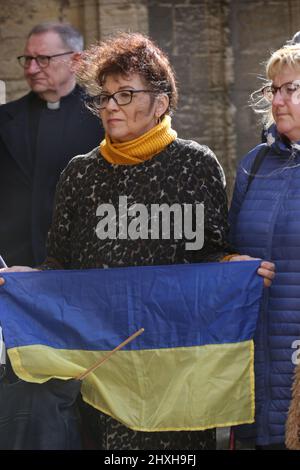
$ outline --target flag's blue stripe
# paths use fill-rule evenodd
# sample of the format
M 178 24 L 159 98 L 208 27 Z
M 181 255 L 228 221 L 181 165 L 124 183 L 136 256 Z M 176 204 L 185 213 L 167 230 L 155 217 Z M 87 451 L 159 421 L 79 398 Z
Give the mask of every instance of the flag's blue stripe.
M 64 349 L 103 350 L 111 349 L 141 327 L 145 328 L 145 332 L 130 344 L 126 349 L 146 349 L 189 346 L 237 342 L 247 340 L 253 337 L 262 289 L 262 280 L 256 273 L 260 261 L 247 262 L 211 263 L 181 265 L 82 270 L 78 271 L 53 271 L 5 274 L 6 283 L 0 290 L 0 320 L 3 326 L 7 347 L 41 344 Z

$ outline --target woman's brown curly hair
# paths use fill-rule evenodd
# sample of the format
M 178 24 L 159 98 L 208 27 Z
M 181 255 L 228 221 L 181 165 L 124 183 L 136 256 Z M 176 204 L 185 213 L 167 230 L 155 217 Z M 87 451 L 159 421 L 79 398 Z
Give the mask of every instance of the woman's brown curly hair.
M 147 37 L 139 33 L 121 33 L 116 36 L 101 42 L 88 48 L 82 55 L 76 67 L 76 73 L 78 81 L 87 91 L 90 96 L 96 96 L 101 92 L 106 76 L 112 74 L 119 74 L 126 75 L 132 73 L 138 73 L 150 88 L 159 94 L 163 93 L 168 95 L 169 99 L 169 106 L 165 114 L 170 114 L 176 107 L 178 99 L 178 95 L 174 72 L 166 55 Z M 88 107 L 98 114 L 96 101 Z

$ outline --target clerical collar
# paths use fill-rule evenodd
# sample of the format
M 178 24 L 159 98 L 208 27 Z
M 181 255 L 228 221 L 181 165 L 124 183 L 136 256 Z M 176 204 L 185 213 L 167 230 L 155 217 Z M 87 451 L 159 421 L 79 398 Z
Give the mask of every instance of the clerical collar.
M 78 85 L 76 85 L 72 91 L 67 95 L 61 97 L 58 101 L 54 103 L 52 102 L 48 102 L 45 100 L 39 97 L 39 95 L 32 91 L 29 95 L 32 102 L 37 104 L 38 106 L 42 108 L 47 107 L 47 109 L 54 110 L 60 109 L 60 107 L 63 107 L 64 103 L 71 99 L 74 95 L 78 95 L 80 93 L 80 89 Z
M 58 102 L 47 102 L 47 108 L 51 110 L 56 110 L 60 108 L 60 100 L 56 101 Z

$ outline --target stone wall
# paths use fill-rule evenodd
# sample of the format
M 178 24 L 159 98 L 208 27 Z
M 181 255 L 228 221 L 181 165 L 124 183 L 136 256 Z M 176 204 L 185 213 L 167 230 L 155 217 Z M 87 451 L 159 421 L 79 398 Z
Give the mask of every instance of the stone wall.
M 282 46 L 300 27 L 300 2 L 296 0 L 259 0 L 253 1 L 245 0 L 241 1 L 231 0 L 228 25 L 230 32 L 230 41 L 233 59 L 233 72 L 234 76 L 230 92 L 230 101 L 235 110 L 234 126 L 236 138 L 236 154 L 238 159 L 260 140 L 261 128 L 258 118 L 247 105 L 250 92 L 260 88 L 262 81 L 257 77 L 260 75 L 264 76 L 264 63 L 269 57 L 271 52 Z
M 22 76 L 22 70 L 17 63 L 16 56 L 22 53 L 26 34 L 35 23 L 48 20 L 69 21 L 81 30 L 88 45 L 117 31 L 124 30 L 139 31 L 150 35 L 169 55 L 177 75 L 180 97 L 178 109 L 174 119 L 174 125 L 181 137 L 194 139 L 209 146 L 215 151 L 225 170 L 230 194 L 234 178 L 236 163 L 240 157 L 259 141 L 261 128 L 256 117 L 247 104 L 250 92 L 260 85 L 257 75 L 263 72 L 262 62 L 268 58 L 270 50 L 278 48 L 300 28 L 300 1 L 296 0 L 112 0 L 25 0 L 0 0 L 0 79 L 5 81 L 7 90 L 7 100 L 15 99 L 26 92 L 27 88 Z

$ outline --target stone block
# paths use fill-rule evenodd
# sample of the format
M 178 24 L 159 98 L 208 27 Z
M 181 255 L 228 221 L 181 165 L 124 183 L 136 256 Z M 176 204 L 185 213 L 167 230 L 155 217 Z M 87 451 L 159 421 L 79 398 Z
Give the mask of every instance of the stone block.
M 101 38 L 104 38 L 121 31 L 126 31 L 139 32 L 148 34 L 148 11 L 146 6 L 142 4 L 135 4 L 131 2 L 113 2 L 106 4 L 101 1 L 99 4 L 100 32 Z
M 149 27 L 149 33 L 150 37 L 155 38 L 158 45 L 163 48 L 163 50 L 169 54 L 173 53 L 173 10 L 172 6 L 162 6 L 156 5 L 152 7 L 150 5 L 148 9 Z

